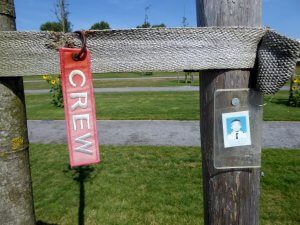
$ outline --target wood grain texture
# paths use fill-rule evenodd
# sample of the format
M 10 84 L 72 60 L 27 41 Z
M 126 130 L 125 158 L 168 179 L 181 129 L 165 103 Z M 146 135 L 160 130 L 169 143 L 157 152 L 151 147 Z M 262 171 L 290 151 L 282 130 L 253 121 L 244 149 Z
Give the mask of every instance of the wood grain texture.
M 23 77 L 4 77 L 0 79 L 0 122 L 0 225 L 35 225 L 32 190 L 29 163 L 27 127 L 27 123 L 23 82 Z M 13 0 L 0 0 L 0 30 L 15 30 L 15 25 L 14 4 Z
M 214 120 L 214 92 L 218 89 L 254 88 L 255 84 L 256 72 L 247 70 L 211 70 L 201 72 L 200 79 L 200 85 L 201 141 L 203 161 L 203 175 L 205 224 L 208 225 L 259 225 L 259 197 L 260 169 L 244 169 L 216 170 L 213 165 L 213 150 L 214 132 L 213 128 Z M 253 0 L 249 1 L 239 0 L 197 0 L 197 12 L 198 26 L 250 26 L 257 27 L 261 26 L 261 0 Z
M 240 26 L 257 27 L 261 27 L 262 15 L 262 9 L 261 0 L 196 0 L 197 6 L 197 22 L 198 26 Z

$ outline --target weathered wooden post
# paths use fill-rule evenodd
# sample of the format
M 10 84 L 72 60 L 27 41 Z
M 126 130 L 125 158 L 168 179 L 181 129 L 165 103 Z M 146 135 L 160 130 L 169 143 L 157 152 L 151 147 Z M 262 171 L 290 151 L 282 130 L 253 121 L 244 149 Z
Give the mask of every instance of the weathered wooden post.
M 218 89 L 236 89 L 254 87 L 255 72 L 247 70 L 212 70 L 201 72 L 200 79 L 201 131 L 201 138 L 203 170 L 205 225 L 255 225 L 259 224 L 259 195 L 260 169 L 229 169 L 218 170 L 214 168 L 213 157 L 214 125 L 214 92 Z M 198 26 L 240 26 L 257 27 L 261 26 L 261 0 L 253 0 L 249 1 L 241 0 L 197 0 L 197 16 Z M 228 99 L 224 95 L 224 101 Z
M 22 77 L 1 77 L 0 80 L 0 225 L 31 225 L 35 224 L 32 193 L 30 170 L 29 166 L 28 151 L 27 123 L 26 114 L 23 83 Z M 0 31 L 16 30 L 14 0 L 0 0 Z

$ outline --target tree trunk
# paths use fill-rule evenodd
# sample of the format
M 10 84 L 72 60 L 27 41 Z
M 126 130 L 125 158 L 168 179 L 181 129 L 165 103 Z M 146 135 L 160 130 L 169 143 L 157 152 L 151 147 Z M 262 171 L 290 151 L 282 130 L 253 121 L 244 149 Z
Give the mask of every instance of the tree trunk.
M 66 31 L 66 19 L 65 8 L 65 4 L 64 0 L 60 0 L 59 5 L 60 6 L 61 20 L 62 31 L 65 33 Z
M 15 15 L 14 1 L 12 0 L 0 0 L 0 30 L 3 31 L 12 31 L 16 30 Z
M 35 224 L 33 203 L 31 181 L 28 154 L 28 147 L 27 124 L 23 83 L 22 77 L 1 77 L 0 80 L 0 163 L 0 225 L 31 225 Z M 0 30 L 3 31 L 16 30 L 15 18 L 14 1 L 12 0 L 0 0 Z
M 202 71 L 200 77 L 201 136 L 203 175 L 204 199 L 204 219 L 206 225 L 255 225 L 259 224 L 259 193 L 260 173 L 260 169 L 245 169 L 215 170 L 213 162 L 214 120 L 214 92 L 218 89 L 234 89 L 254 87 L 255 73 L 248 70 L 211 70 L 209 71 Z M 261 26 L 261 0 L 253 0 L 249 1 L 241 0 L 197 0 L 197 12 L 198 26 Z

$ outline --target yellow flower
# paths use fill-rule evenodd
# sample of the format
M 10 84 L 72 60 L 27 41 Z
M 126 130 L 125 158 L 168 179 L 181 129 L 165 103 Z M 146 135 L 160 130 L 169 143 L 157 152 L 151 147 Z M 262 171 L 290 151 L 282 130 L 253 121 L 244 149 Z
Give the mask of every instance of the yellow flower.
M 294 78 L 293 81 L 293 83 L 298 83 L 300 81 L 296 78 Z
M 51 80 L 51 84 L 54 85 L 56 84 L 56 81 L 55 80 Z
M 296 85 L 295 87 L 294 85 L 292 88 L 293 91 L 296 91 L 297 89 Z
M 44 75 L 43 78 L 44 80 L 48 81 L 52 78 L 48 75 Z

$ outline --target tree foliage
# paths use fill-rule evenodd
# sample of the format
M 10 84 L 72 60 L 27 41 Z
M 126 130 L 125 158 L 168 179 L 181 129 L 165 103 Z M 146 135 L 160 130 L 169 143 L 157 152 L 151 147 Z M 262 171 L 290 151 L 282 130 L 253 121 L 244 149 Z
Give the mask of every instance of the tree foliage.
M 40 27 L 40 30 L 43 31 L 51 31 L 60 32 L 62 31 L 62 27 L 60 23 L 58 22 L 45 22 L 47 23 L 43 23 Z
M 55 22 L 47 21 L 49 22 L 44 22 L 46 23 L 41 24 L 40 29 L 42 31 L 49 31 L 62 32 L 64 31 L 63 28 L 62 24 L 59 22 Z M 71 23 L 69 21 L 67 24 L 66 30 L 65 28 L 66 32 L 70 32 L 72 31 L 71 27 Z
M 144 22 L 142 25 L 138 25 L 137 28 L 150 28 L 151 26 L 152 25 L 148 22 Z
M 45 23 L 44 23 L 40 26 L 40 30 L 42 31 L 46 31 L 65 32 L 71 32 L 72 30 L 72 25 L 70 21 L 68 19 L 69 12 L 67 9 L 68 3 L 67 5 L 66 0 L 56 0 L 55 9 L 54 7 L 54 12 L 56 16 L 58 21 L 49 21 Z
M 145 22 L 141 25 L 138 25 L 137 28 L 165 28 L 166 26 L 164 23 L 153 25 L 152 26 L 149 22 Z
M 72 31 L 71 27 L 72 27 L 71 23 L 68 18 L 69 14 L 70 14 L 67 8 L 68 6 L 67 0 L 56 0 L 56 2 L 54 10 L 56 16 L 58 20 L 62 27 L 62 31 L 65 32 L 70 32 Z
M 152 28 L 164 28 L 167 26 L 163 23 L 155 25 L 152 25 Z
M 92 25 L 90 29 L 93 30 L 100 30 L 111 29 L 109 23 L 105 21 L 101 21 L 99 22 L 98 22 Z
M 142 25 L 138 25 L 137 28 L 164 28 L 167 26 L 163 23 L 154 25 L 151 25 L 149 21 L 149 17 L 148 13 L 151 7 L 151 5 L 149 5 L 145 7 L 145 14 L 144 23 Z

